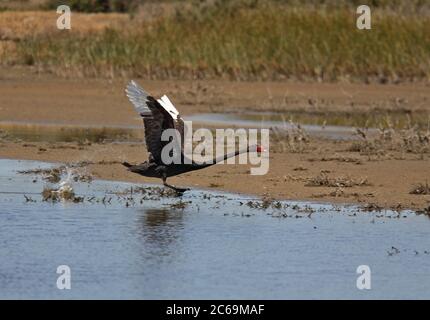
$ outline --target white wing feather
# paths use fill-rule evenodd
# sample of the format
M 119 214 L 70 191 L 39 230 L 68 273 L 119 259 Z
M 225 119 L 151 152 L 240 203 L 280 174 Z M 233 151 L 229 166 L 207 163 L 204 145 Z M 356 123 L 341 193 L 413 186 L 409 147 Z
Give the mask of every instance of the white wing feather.
M 146 103 L 147 101 L 148 93 L 145 92 L 137 83 L 132 80 L 127 86 L 125 92 L 126 90 L 126 94 L 130 101 L 133 105 L 138 113 L 142 116 L 152 116 L 151 112 Z
M 173 119 L 177 120 L 179 116 L 179 112 L 178 111 L 166 95 L 164 95 L 159 99 L 157 100 L 160 104 L 173 118 Z
M 142 116 L 151 116 L 151 112 L 149 108 L 146 103 L 149 95 L 147 92 L 134 81 L 132 80 L 127 86 L 125 91 L 126 91 L 127 96 L 134 106 L 137 112 Z M 165 95 L 156 101 L 172 116 L 173 119 L 177 120 L 179 116 L 179 112 L 178 111 L 166 95 Z

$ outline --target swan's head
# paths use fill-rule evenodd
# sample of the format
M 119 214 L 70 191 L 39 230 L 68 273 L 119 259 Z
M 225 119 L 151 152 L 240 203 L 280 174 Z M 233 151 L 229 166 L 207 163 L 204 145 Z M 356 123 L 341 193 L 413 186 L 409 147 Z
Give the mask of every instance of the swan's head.
M 263 146 L 259 145 L 257 145 L 256 148 L 256 152 L 259 153 L 265 152 L 266 150 Z
M 262 153 L 266 151 L 266 149 L 261 145 L 252 145 L 254 146 L 250 146 L 248 149 L 249 152 L 253 152 Z

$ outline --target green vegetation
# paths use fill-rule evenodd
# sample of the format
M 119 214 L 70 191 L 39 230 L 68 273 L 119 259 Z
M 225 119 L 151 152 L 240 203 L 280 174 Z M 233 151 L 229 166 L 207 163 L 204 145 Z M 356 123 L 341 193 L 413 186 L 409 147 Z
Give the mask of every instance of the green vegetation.
M 256 79 L 289 79 L 329 81 L 345 80 L 387 82 L 425 80 L 430 79 L 430 15 L 416 13 L 406 14 L 387 9 L 376 9 L 372 11 L 372 30 L 358 30 L 355 24 L 356 14 L 354 9 L 344 4 L 331 9 L 315 6 L 322 1 L 307 1 L 316 7 L 301 5 L 287 5 L 282 1 L 217 1 L 213 4 L 196 4 L 176 10 L 175 14 L 161 17 L 150 22 L 131 19 L 130 24 L 123 29 L 110 29 L 100 33 L 80 35 L 64 32 L 28 38 L 18 43 L 15 62 L 21 64 L 33 64 L 60 74 L 73 73 L 89 76 L 142 76 L 154 78 L 227 78 L 243 80 Z M 383 1 L 374 1 L 382 5 Z

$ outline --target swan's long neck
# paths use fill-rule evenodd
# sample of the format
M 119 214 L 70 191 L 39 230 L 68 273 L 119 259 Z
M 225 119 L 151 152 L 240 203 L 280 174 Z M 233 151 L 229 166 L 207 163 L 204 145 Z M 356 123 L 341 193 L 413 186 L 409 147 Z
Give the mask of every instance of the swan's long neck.
M 238 155 L 243 153 L 247 153 L 249 150 L 248 148 L 244 148 L 233 152 L 228 153 L 222 156 L 216 157 L 213 158 L 212 164 L 216 164 L 225 161 L 230 158 L 238 156 Z
M 208 163 L 204 163 L 198 164 L 200 163 L 194 163 L 193 166 L 195 169 L 196 170 L 208 167 L 224 161 L 225 161 L 230 158 L 235 157 L 240 154 L 249 152 L 250 150 L 250 148 L 248 147 L 246 148 L 245 148 L 232 152 L 226 154 L 218 157 L 214 157 L 212 161 Z

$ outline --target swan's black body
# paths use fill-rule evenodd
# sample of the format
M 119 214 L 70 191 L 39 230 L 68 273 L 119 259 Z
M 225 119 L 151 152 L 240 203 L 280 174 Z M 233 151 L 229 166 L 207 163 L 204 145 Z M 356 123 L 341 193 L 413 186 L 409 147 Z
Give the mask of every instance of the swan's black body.
M 183 192 L 189 189 L 178 188 L 171 185 L 167 184 L 167 178 L 188 172 L 203 169 L 213 165 L 222 161 L 240 154 L 240 153 L 249 152 L 249 147 L 245 150 L 240 150 L 223 156 L 218 158 L 214 158 L 210 163 L 203 163 L 201 164 L 194 162 L 190 164 L 183 163 L 179 164 L 171 163 L 173 164 L 166 165 L 162 163 L 158 163 L 153 160 L 146 161 L 138 165 L 132 165 L 126 162 L 123 162 L 123 165 L 127 167 L 129 171 L 148 177 L 161 178 L 164 185 L 173 189 L 178 192 Z
M 169 164 L 171 165 L 158 164 L 155 162 L 151 162 L 145 161 L 144 163 L 137 165 L 132 165 L 126 162 L 122 164 L 127 167 L 129 171 L 148 177 L 161 178 L 164 185 L 173 189 L 178 192 L 183 192 L 188 189 L 178 188 L 171 185 L 167 184 L 167 177 L 175 176 L 182 173 L 200 169 L 196 166 L 191 164 L 186 165 L 184 164 Z
M 168 165 L 158 164 L 154 162 L 151 163 L 146 161 L 144 163 L 137 165 L 132 165 L 126 162 L 122 164 L 127 167 L 129 171 L 139 174 L 143 176 L 159 178 L 166 178 L 178 175 L 187 172 L 195 170 L 201 169 L 199 166 L 191 164 L 186 165 L 184 164 L 174 164 Z
M 166 164 L 162 161 L 161 152 L 169 141 L 161 141 L 162 132 L 167 129 L 175 129 L 179 134 L 183 143 L 184 139 L 184 123 L 176 109 L 165 96 L 158 100 L 150 96 L 139 86 L 132 80 L 126 90 L 127 95 L 140 115 L 143 119 L 145 130 L 145 138 L 146 144 L 149 154 L 149 160 L 137 165 L 133 165 L 126 162 L 122 163 L 130 171 L 148 177 L 162 178 L 164 185 L 178 192 L 183 192 L 189 189 L 178 188 L 171 185 L 167 184 L 167 178 L 188 172 L 202 169 L 210 166 L 245 152 L 255 151 L 260 152 L 259 146 L 236 151 L 214 159 L 210 162 L 206 163 L 197 163 L 193 161 L 184 161 L 183 144 L 181 147 L 181 163 L 177 164 L 176 163 Z

